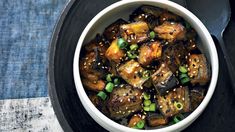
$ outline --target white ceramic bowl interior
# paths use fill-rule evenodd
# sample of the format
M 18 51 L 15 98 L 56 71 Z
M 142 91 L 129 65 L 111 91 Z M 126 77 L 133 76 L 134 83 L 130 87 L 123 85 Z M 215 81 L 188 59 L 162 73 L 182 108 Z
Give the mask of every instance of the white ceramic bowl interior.
M 183 7 L 177 4 L 170 1 L 160 0 L 123 0 L 125 1 L 120 1 L 109 6 L 96 15 L 89 23 L 84 30 L 81 35 L 76 48 L 74 59 L 73 71 L 74 73 L 74 79 L 76 87 L 77 92 L 82 103 L 86 110 L 95 121 L 103 127 L 109 131 L 112 131 L 119 132 L 117 131 L 128 132 L 144 131 L 153 132 L 180 131 L 184 129 L 188 126 L 195 120 L 196 120 L 206 107 L 208 103 L 211 98 L 216 86 L 218 75 L 218 58 L 216 49 L 213 40 L 210 35 L 208 31 L 199 19 L 189 11 Z M 195 29 L 199 36 L 201 43 L 199 47 L 206 56 L 208 60 L 211 65 L 212 72 L 212 76 L 210 84 L 206 95 L 204 99 L 200 105 L 187 117 L 183 120 L 176 124 L 166 127 L 158 129 L 148 130 L 138 130 L 126 127 L 115 122 L 104 115 L 94 106 L 88 97 L 84 89 L 80 78 L 79 67 L 79 59 L 81 47 L 95 37 L 96 33 L 102 33 L 106 27 L 115 21 L 119 18 L 124 18 L 122 19 L 128 20 L 130 14 L 137 8 L 142 5 L 150 5 L 166 9 L 180 16 L 190 23 L 193 28 Z

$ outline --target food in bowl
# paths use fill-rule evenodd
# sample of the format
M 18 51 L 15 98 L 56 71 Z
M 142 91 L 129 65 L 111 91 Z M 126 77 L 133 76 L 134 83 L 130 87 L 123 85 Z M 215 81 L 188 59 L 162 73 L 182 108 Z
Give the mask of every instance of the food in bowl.
M 97 34 L 93 40 L 83 46 L 80 55 L 79 65 L 82 83 L 92 103 L 105 115 L 116 122 L 129 127 L 139 129 L 149 129 L 167 126 L 177 123 L 182 120 L 199 106 L 206 94 L 208 85 L 211 79 L 211 73 L 210 66 L 205 55 L 200 50 L 197 46 L 200 41 L 198 41 L 196 31 L 184 19 L 177 15 L 164 9 L 147 5 L 143 5 L 136 9 L 130 16 L 128 21 L 119 18 L 110 25 L 107 26 L 102 34 Z

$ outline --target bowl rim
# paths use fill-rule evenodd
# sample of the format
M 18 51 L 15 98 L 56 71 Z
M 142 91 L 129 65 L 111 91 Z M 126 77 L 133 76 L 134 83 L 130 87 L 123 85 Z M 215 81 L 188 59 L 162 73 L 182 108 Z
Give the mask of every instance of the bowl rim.
M 218 77 L 219 67 L 218 56 L 216 48 L 213 40 L 210 34 L 206 28 L 200 20 L 192 13 L 185 8 L 171 1 L 155 0 L 135 0 L 127 1 L 123 0 L 112 4 L 101 11 L 90 21 L 83 31 L 78 41 L 75 52 L 74 56 L 73 65 L 73 73 L 76 90 L 80 100 L 81 100 L 82 104 L 91 117 L 99 124 L 106 129 L 110 131 L 128 131 L 132 132 L 141 131 L 153 132 L 160 131 L 171 131 L 182 130 L 191 124 L 195 120 L 196 120 L 206 107 L 210 100 L 214 92 L 217 83 Z M 104 15 L 110 11 L 123 5 L 137 2 L 142 2 L 160 4 L 164 5 L 170 8 L 174 8 L 176 10 L 180 12 L 192 22 L 195 22 L 200 29 L 195 29 L 202 32 L 205 37 L 206 43 L 210 49 L 209 50 L 209 57 L 210 55 L 212 73 L 211 80 L 207 93 L 200 105 L 189 115 L 183 120 L 176 124 L 161 128 L 157 129 L 145 130 L 139 130 L 127 127 L 115 122 L 106 116 L 97 109 L 90 100 L 87 95 L 81 81 L 79 67 L 79 61 L 81 48 L 84 40 L 88 32 L 96 21 L 100 19 Z

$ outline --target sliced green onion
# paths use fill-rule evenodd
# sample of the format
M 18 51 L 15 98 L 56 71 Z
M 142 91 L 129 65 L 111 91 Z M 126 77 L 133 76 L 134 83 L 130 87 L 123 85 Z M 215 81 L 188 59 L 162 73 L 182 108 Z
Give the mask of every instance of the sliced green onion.
M 151 102 L 150 100 L 144 100 L 144 106 L 148 106 L 152 103 Z
M 137 44 L 133 44 L 129 47 L 131 48 L 129 49 L 134 51 L 138 49 L 138 45 Z
M 150 34 L 149 34 L 151 39 L 154 39 L 155 37 L 155 32 L 153 31 L 151 31 Z
M 149 93 L 148 95 L 145 91 L 143 96 L 145 100 L 149 100 L 151 97 Z
M 184 73 L 182 75 L 181 73 L 179 77 L 180 79 L 187 78 L 188 78 L 188 75 Z
M 119 48 L 121 49 L 125 49 L 126 48 L 128 44 L 123 38 L 119 38 L 117 43 Z
M 99 97 L 103 100 L 105 100 L 107 98 L 107 94 L 105 92 L 101 91 L 96 95 Z
M 182 66 L 180 66 L 179 69 L 180 72 L 183 73 L 187 73 L 187 71 L 186 67 Z
M 150 107 L 146 106 L 142 108 L 145 110 L 143 111 L 150 111 Z
M 141 120 L 136 124 L 137 128 L 141 129 L 144 128 L 145 124 L 146 123 L 142 120 Z
M 149 78 L 150 76 L 150 71 L 149 70 L 145 70 L 142 75 L 143 78 Z
M 115 78 L 114 80 L 114 84 L 117 85 L 121 82 L 120 81 L 119 78 Z
M 179 115 L 175 115 L 173 119 L 174 123 L 177 123 L 185 118 L 184 117 L 182 114 L 177 114 Z
M 190 78 L 186 77 L 188 78 L 185 78 L 181 79 L 181 84 L 185 84 L 189 82 L 190 82 Z
M 111 82 L 112 80 L 112 74 L 107 74 L 106 77 L 106 81 Z
M 191 28 L 191 25 L 187 22 L 185 22 L 185 25 L 187 29 Z
M 174 121 L 174 123 L 178 123 L 180 121 L 177 117 L 176 115 L 173 119 Z
M 174 102 L 174 105 L 177 110 L 182 110 L 183 108 L 183 104 L 180 102 Z
M 134 59 L 138 56 L 137 55 L 132 53 L 129 51 L 127 51 L 127 55 L 130 59 Z
M 105 88 L 106 91 L 110 93 L 113 91 L 114 84 L 111 82 L 107 83 L 107 84 Z
M 156 104 L 155 103 L 151 103 L 149 107 L 149 111 L 153 111 L 152 112 L 156 111 Z

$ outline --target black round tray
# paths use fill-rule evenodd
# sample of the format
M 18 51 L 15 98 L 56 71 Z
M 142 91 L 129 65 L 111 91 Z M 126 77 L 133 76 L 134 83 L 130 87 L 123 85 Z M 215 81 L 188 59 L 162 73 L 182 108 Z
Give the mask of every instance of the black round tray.
M 97 132 L 102 131 L 106 131 L 93 120 L 88 114 L 83 107 L 78 97 L 75 87 L 73 77 L 73 58 L 76 45 L 81 33 L 89 21 L 100 11 L 109 5 L 117 1 L 118 0 L 91 0 L 87 1 L 83 0 L 71 0 L 66 7 L 63 12 L 58 22 L 54 32 L 50 47 L 48 75 L 49 79 L 49 93 L 54 110 L 57 117 L 62 127 L 66 132 L 71 131 L 95 131 Z M 214 94 L 209 104 L 206 109 L 202 114 L 193 124 L 188 127 L 185 131 L 228 131 L 235 130 L 235 97 L 231 88 L 224 61 L 219 47 L 218 50 L 220 61 L 220 67 L 219 78 L 217 86 Z M 234 28 L 235 26 L 235 22 L 231 21 L 228 30 L 225 34 L 227 36 L 225 42 L 234 43 L 234 37 L 232 37 L 235 32 Z M 234 45 L 229 47 L 233 47 L 232 51 L 235 51 Z

